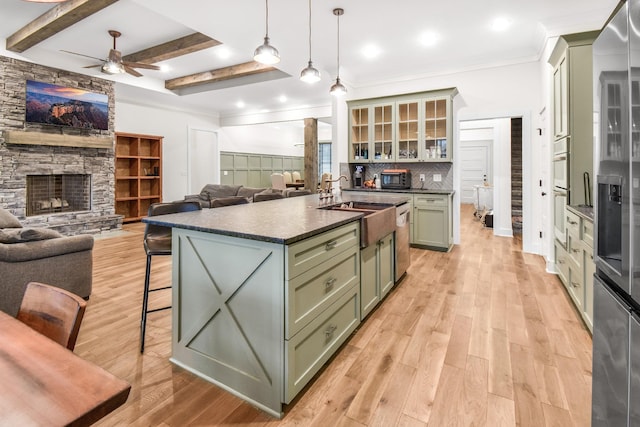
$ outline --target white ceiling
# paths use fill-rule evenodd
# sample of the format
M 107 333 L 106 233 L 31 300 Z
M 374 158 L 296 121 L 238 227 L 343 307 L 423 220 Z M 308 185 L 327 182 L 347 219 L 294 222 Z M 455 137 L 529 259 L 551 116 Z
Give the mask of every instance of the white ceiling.
M 396 3 L 382 0 L 312 0 L 312 57 L 314 64 L 322 73 L 322 80 L 314 85 L 306 85 L 297 78 L 308 62 L 308 0 L 270 0 L 269 5 L 269 33 L 271 44 L 279 50 L 282 60 L 275 66 L 291 77 L 178 96 L 164 89 L 164 80 L 250 61 L 255 48 L 260 45 L 265 34 L 265 2 L 256 0 L 122 0 L 55 35 L 20 54 L 8 53 L 1 44 L 0 54 L 11 56 L 66 70 L 99 76 L 117 81 L 116 96 L 150 102 L 161 102 L 218 114 L 222 117 L 259 112 L 330 105 L 329 89 L 336 75 L 336 41 L 337 19 L 331 11 L 338 6 L 346 11 L 340 19 L 340 78 L 348 86 L 359 87 L 475 68 L 538 60 L 548 37 L 602 28 L 619 0 L 459 0 L 453 1 L 401 0 Z M 81 68 L 95 63 L 90 59 L 61 52 L 67 50 L 99 58 L 106 57 L 112 43 L 108 29 L 116 29 L 124 34 L 118 40 L 118 49 L 125 55 L 198 31 L 220 41 L 222 45 L 167 61 L 170 71 L 139 70 L 145 75 L 139 78 L 126 75 L 107 76 L 94 69 Z M 53 6 L 19 0 L 2 0 L 0 7 L 0 38 L 6 38 Z M 421 34 L 430 31 L 438 32 L 441 42 L 428 48 L 420 43 Z M 504 32 L 494 32 L 490 24 L 497 17 L 506 17 L 512 25 Z M 376 45 L 380 53 L 376 58 L 366 59 L 361 50 L 368 45 Z M 225 49 L 230 56 L 222 60 L 218 54 Z M 245 103 L 243 109 L 235 106 L 239 100 Z

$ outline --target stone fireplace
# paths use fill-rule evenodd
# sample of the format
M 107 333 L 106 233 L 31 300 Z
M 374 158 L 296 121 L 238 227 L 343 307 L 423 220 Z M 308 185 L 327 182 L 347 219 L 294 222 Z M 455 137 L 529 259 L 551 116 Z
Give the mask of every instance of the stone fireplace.
M 85 211 L 90 211 L 91 207 L 91 175 L 85 174 L 55 174 L 51 175 L 27 175 L 26 180 L 26 216 L 44 215 L 48 214 L 66 212 Z
M 122 216 L 115 214 L 115 155 L 113 146 L 115 109 L 114 93 L 114 83 L 103 79 L 69 72 L 22 61 L 0 55 L 0 205 L 19 218 L 23 226 L 52 228 L 66 235 L 85 233 L 93 234 L 121 228 Z M 109 101 L 109 130 L 93 130 L 61 127 L 25 122 L 26 100 L 26 80 L 34 80 L 69 87 L 75 87 L 93 92 L 107 94 Z

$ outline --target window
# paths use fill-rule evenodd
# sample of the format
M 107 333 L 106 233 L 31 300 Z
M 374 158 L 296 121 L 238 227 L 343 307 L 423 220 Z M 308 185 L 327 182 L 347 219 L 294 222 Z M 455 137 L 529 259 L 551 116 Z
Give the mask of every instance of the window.
M 320 181 L 323 173 L 331 173 L 331 142 L 319 142 L 318 147 L 319 151 L 318 156 L 318 181 Z

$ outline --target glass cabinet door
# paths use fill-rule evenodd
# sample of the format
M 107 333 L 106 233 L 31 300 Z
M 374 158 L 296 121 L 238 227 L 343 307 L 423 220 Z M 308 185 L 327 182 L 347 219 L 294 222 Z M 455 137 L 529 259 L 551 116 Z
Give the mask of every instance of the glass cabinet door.
M 350 143 L 350 159 L 356 161 L 369 160 L 370 137 L 369 116 L 369 107 L 362 107 L 360 108 L 350 108 L 350 130 L 351 134 Z
M 393 104 L 385 104 L 383 105 L 378 105 L 373 107 L 374 132 L 373 139 L 373 162 L 385 162 L 392 158 L 393 154 L 392 146 L 393 144 Z
M 451 160 L 450 148 L 448 138 L 448 98 L 439 98 L 437 99 L 430 99 L 423 102 L 424 107 L 423 138 L 421 158 L 426 161 L 442 162 Z
M 418 160 L 419 150 L 419 111 L 420 101 L 408 101 L 406 102 L 398 102 L 397 107 L 396 131 L 397 143 L 395 157 L 397 161 L 410 161 L 414 162 Z

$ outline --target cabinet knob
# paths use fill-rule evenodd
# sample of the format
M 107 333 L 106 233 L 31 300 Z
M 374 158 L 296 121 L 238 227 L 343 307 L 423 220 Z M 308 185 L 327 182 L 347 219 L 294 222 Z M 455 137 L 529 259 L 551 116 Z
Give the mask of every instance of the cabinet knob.
M 326 251 L 327 250 L 330 250 L 336 247 L 338 242 L 336 240 L 332 240 L 334 241 L 327 242 L 325 246 Z
M 329 325 L 325 331 L 325 337 L 327 341 L 330 341 L 333 337 L 334 332 L 337 330 L 337 326 L 335 325 Z
M 325 281 L 325 292 L 329 292 L 333 287 L 337 281 L 337 279 L 335 278 L 330 278 Z

